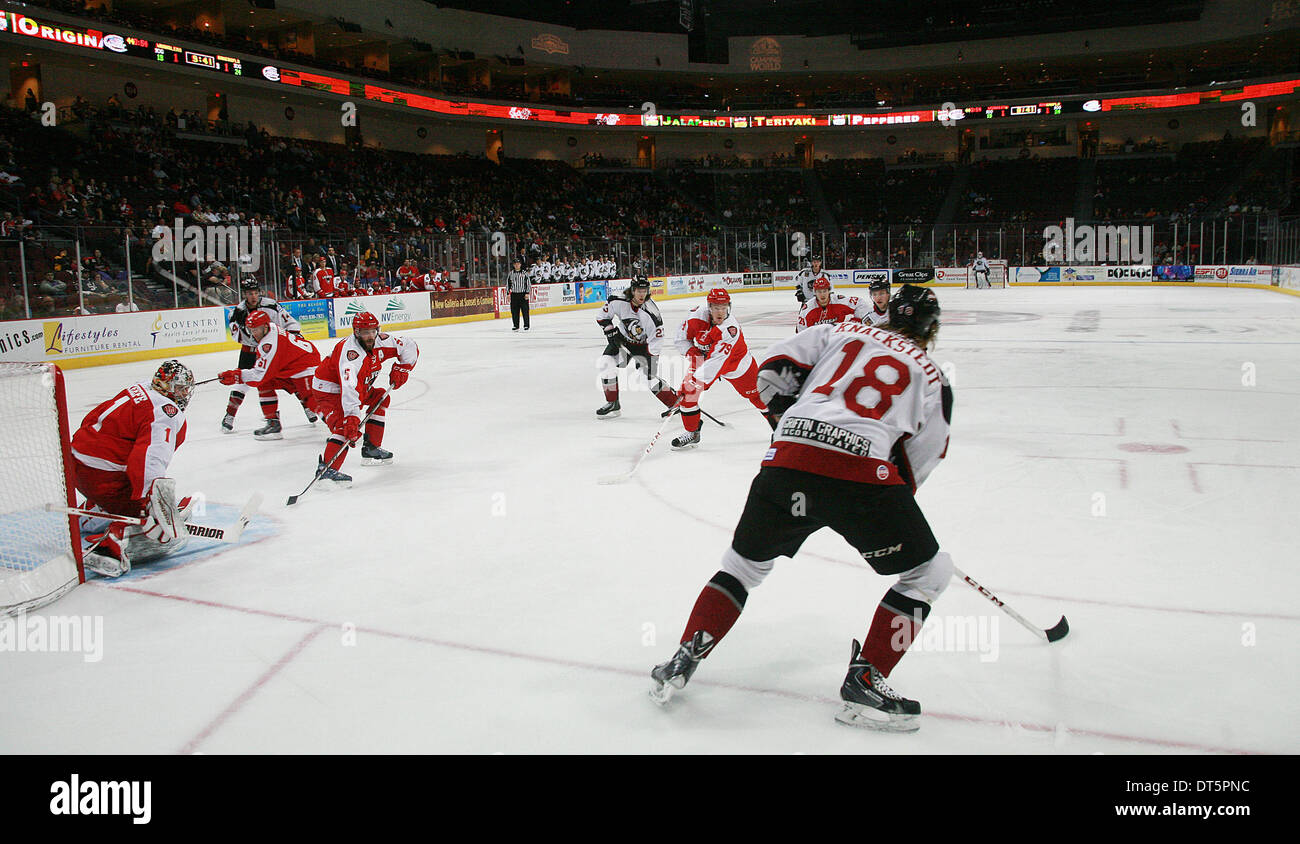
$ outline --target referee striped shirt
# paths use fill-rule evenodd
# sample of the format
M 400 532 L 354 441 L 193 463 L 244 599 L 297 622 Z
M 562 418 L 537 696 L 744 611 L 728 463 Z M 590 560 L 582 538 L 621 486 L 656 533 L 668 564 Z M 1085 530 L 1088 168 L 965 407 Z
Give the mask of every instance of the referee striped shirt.
M 508 273 L 507 282 L 510 293 L 528 293 L 530 290 L 530 282 L 526 273 L 512 270 Z

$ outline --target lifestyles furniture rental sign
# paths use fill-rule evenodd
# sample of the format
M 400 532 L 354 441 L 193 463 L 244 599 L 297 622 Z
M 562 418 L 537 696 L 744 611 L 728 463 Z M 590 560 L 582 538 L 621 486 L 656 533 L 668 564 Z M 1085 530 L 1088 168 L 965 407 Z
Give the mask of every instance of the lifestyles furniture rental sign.
M 148 311 L 13 321 L 0 324 L 0 361 L 54 362 L 64 366 L 88 365 L 154 357 L 170 349 L 183 349 L 186 354 L 220 350 L 229 346 L 224 307 L 211 307 L 162 311 Z

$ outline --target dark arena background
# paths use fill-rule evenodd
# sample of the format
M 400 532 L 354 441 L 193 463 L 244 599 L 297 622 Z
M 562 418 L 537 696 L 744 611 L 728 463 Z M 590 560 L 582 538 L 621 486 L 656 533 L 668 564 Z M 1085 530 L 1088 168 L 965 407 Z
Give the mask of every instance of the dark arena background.
M 919 757 L 959 755 L 1009 777 L 1027 756 L 1054 755 L 1051 769 L 1086 780 L 1069 811 L 1092 818 L 1206 812 L 1219 827 L 1242 823 L 1267 787 L 1200 789 L 1201 781 L 1249 781 L 1237 758 L 1298 753 L 1293 660 L 1300 642 L 1295 516 L 1300 449 L 1300 4 L 1286 0 L 458 0 L 0 0 L 0 55 L 8 71 L 0 128 L 0 398 L 14 408 L 0 431 L 0 753 L 98 760 L 102 779 L 182 777 L 185 755 L 601 755 L 626 765 L 687 756 L 889 756 L 925 768 Z M 819 531 L 749 594 L 743 618 L 666 706 L 648 700 L 652 668 L 674 655 L 699 589 L 736 599 L 715 577 L 775 433 L 736 380 L 665 416 L 660 387 L 688 394 L 700 347 L 685 339 L 690 314 L 724 297 L 757 365 L 796 334 L 796 285 L 822 272 L 845 307 L 871 309 L 871 289 L 938 297 L 940 330 L 928 357 L 951 390 L 950 441 L 915 500 L 956 571 L 888 683 L 921 706 L 920 730 L 900 736 L 835 723 L 849 642 L 864 638 L 891 583 L 835 531 Z M 106 577 L 76 515 L 81 466 L 123 472 L 77 445 L 88 414 L 171 358 L 194 373 L 184 439 L 158 470 L 199 506 L 183 549 Z M 325 361 L 372 316 L 399 358 L 373 384 L 391 391 L 343 467 L 352 486 L 321 473 L 345 437 L 304 381 L 238 404 L 226 371 L 253 367 L 258 341 L 239 338 L 251 289 Z M 611 371 L 633 280 L 644 275 L 658 311 L 654 384 L 634 365 Z M 60 821 L 48 795 L 57 769 L 29 802 L 37 820 Z M 908 385 L 868 373 L 866 392 L 885 402 Z M 1068 616 L 1068 636 L 1048 642 L 1042 632 Z

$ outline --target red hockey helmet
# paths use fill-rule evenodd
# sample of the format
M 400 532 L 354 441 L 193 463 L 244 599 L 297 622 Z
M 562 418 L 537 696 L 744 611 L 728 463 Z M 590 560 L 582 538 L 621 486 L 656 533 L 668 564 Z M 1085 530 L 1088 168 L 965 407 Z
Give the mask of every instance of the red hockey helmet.
M 722 304 L 731 305 L 731 298 L 727 290 L 723 288 L 712 288 L 707 295 L 707 303 L 711 305 L 714 304 Z
M 813 284 L 813 289 L 815 292 L 824 290 L 828 292 L 831 288 L 830 282 L 825 278 L 818 278 Z
M 268 314 L 264 310 L 258 309 L 248 315 L 245 325 L 249 330 L 261 326 L 270 327 L 271 322 Z
M 366 311 L 362 311 L 354 316 L 352 323 L 352 327 L 354 332 L 365 329 L 372 329 L 377 331 L 379 328 L 379 321 L 375 315 Z

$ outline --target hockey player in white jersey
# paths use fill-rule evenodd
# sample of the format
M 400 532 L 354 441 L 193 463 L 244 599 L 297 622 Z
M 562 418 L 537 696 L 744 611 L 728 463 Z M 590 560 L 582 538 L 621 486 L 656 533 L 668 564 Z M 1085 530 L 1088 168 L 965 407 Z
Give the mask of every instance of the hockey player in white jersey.
M 802 305 L 814 299 L 814 292 L 813 285 L 820 279 L 825 279 L 829 285 L 830 281 L 822 267 L 822 259 L 820 255 L 815 255 L 810 259 L 811 265 L 800 270 L 795 279 L 795 293 L 797 301 Z
M 982 252 L 978 252 L 971 266 L 971 271 L 976 281 L 976 288 L 980 287 L 991 288 L 990 275 L 990 266 L 988 260 L 985 259 Z M 982 277 L 983 284 L 980 283 Z
M 875 279 L 870 283 L 869 294 L 872 306 L 865 318 L 860 318 L 864 324 L 878 326 L 889 322 L 889 303 L 891 290 L 890 281 L 883 279 Z
M 898 578 L 877 606 L 863 644 L 854 641 L 849 668 L 840 690 L 842 708 L 835 718 L 843 724 L 905 733 L 919 728 L 920 704 L 893 691 L 884 681 L 916 637 L 932 605 L 950 583 L 953 561 L 942 551 L 913 495 L 947 452 L 952 391 L 927 351 L 938 333 L 940 307 L 933 290 L 905 284 L 890 301 L 890 323 L 878 328 L 855 322 L 817 326 L 769 347 L 758 377 L 760 395 L 781 419 L 719 570 L 699 594 L 675 655 L 652 670 L 651 698 L 662 705 L 681 688 L 737 621 L 749 595 L 771 571 L 777 557 L 795 555 L 807 536 L 824 526 L 839 532 L 876 572 Z
M 617 369 L 631 364 L 642 369 L 652 392 L 667 408 L 677 406 L 677 393 L 658 376 L 658 359 L 663 340 L 663 319 L 657 305 L 650 297 L 650 283 L 645 275 L 634 277 L 624 296 L 610 296 L 596 319 L 607 339 L 607 345 L 599 360 L 598 369 L 606 403 L 595 412 L 598 419 L 608 419 L 621 415 Z

